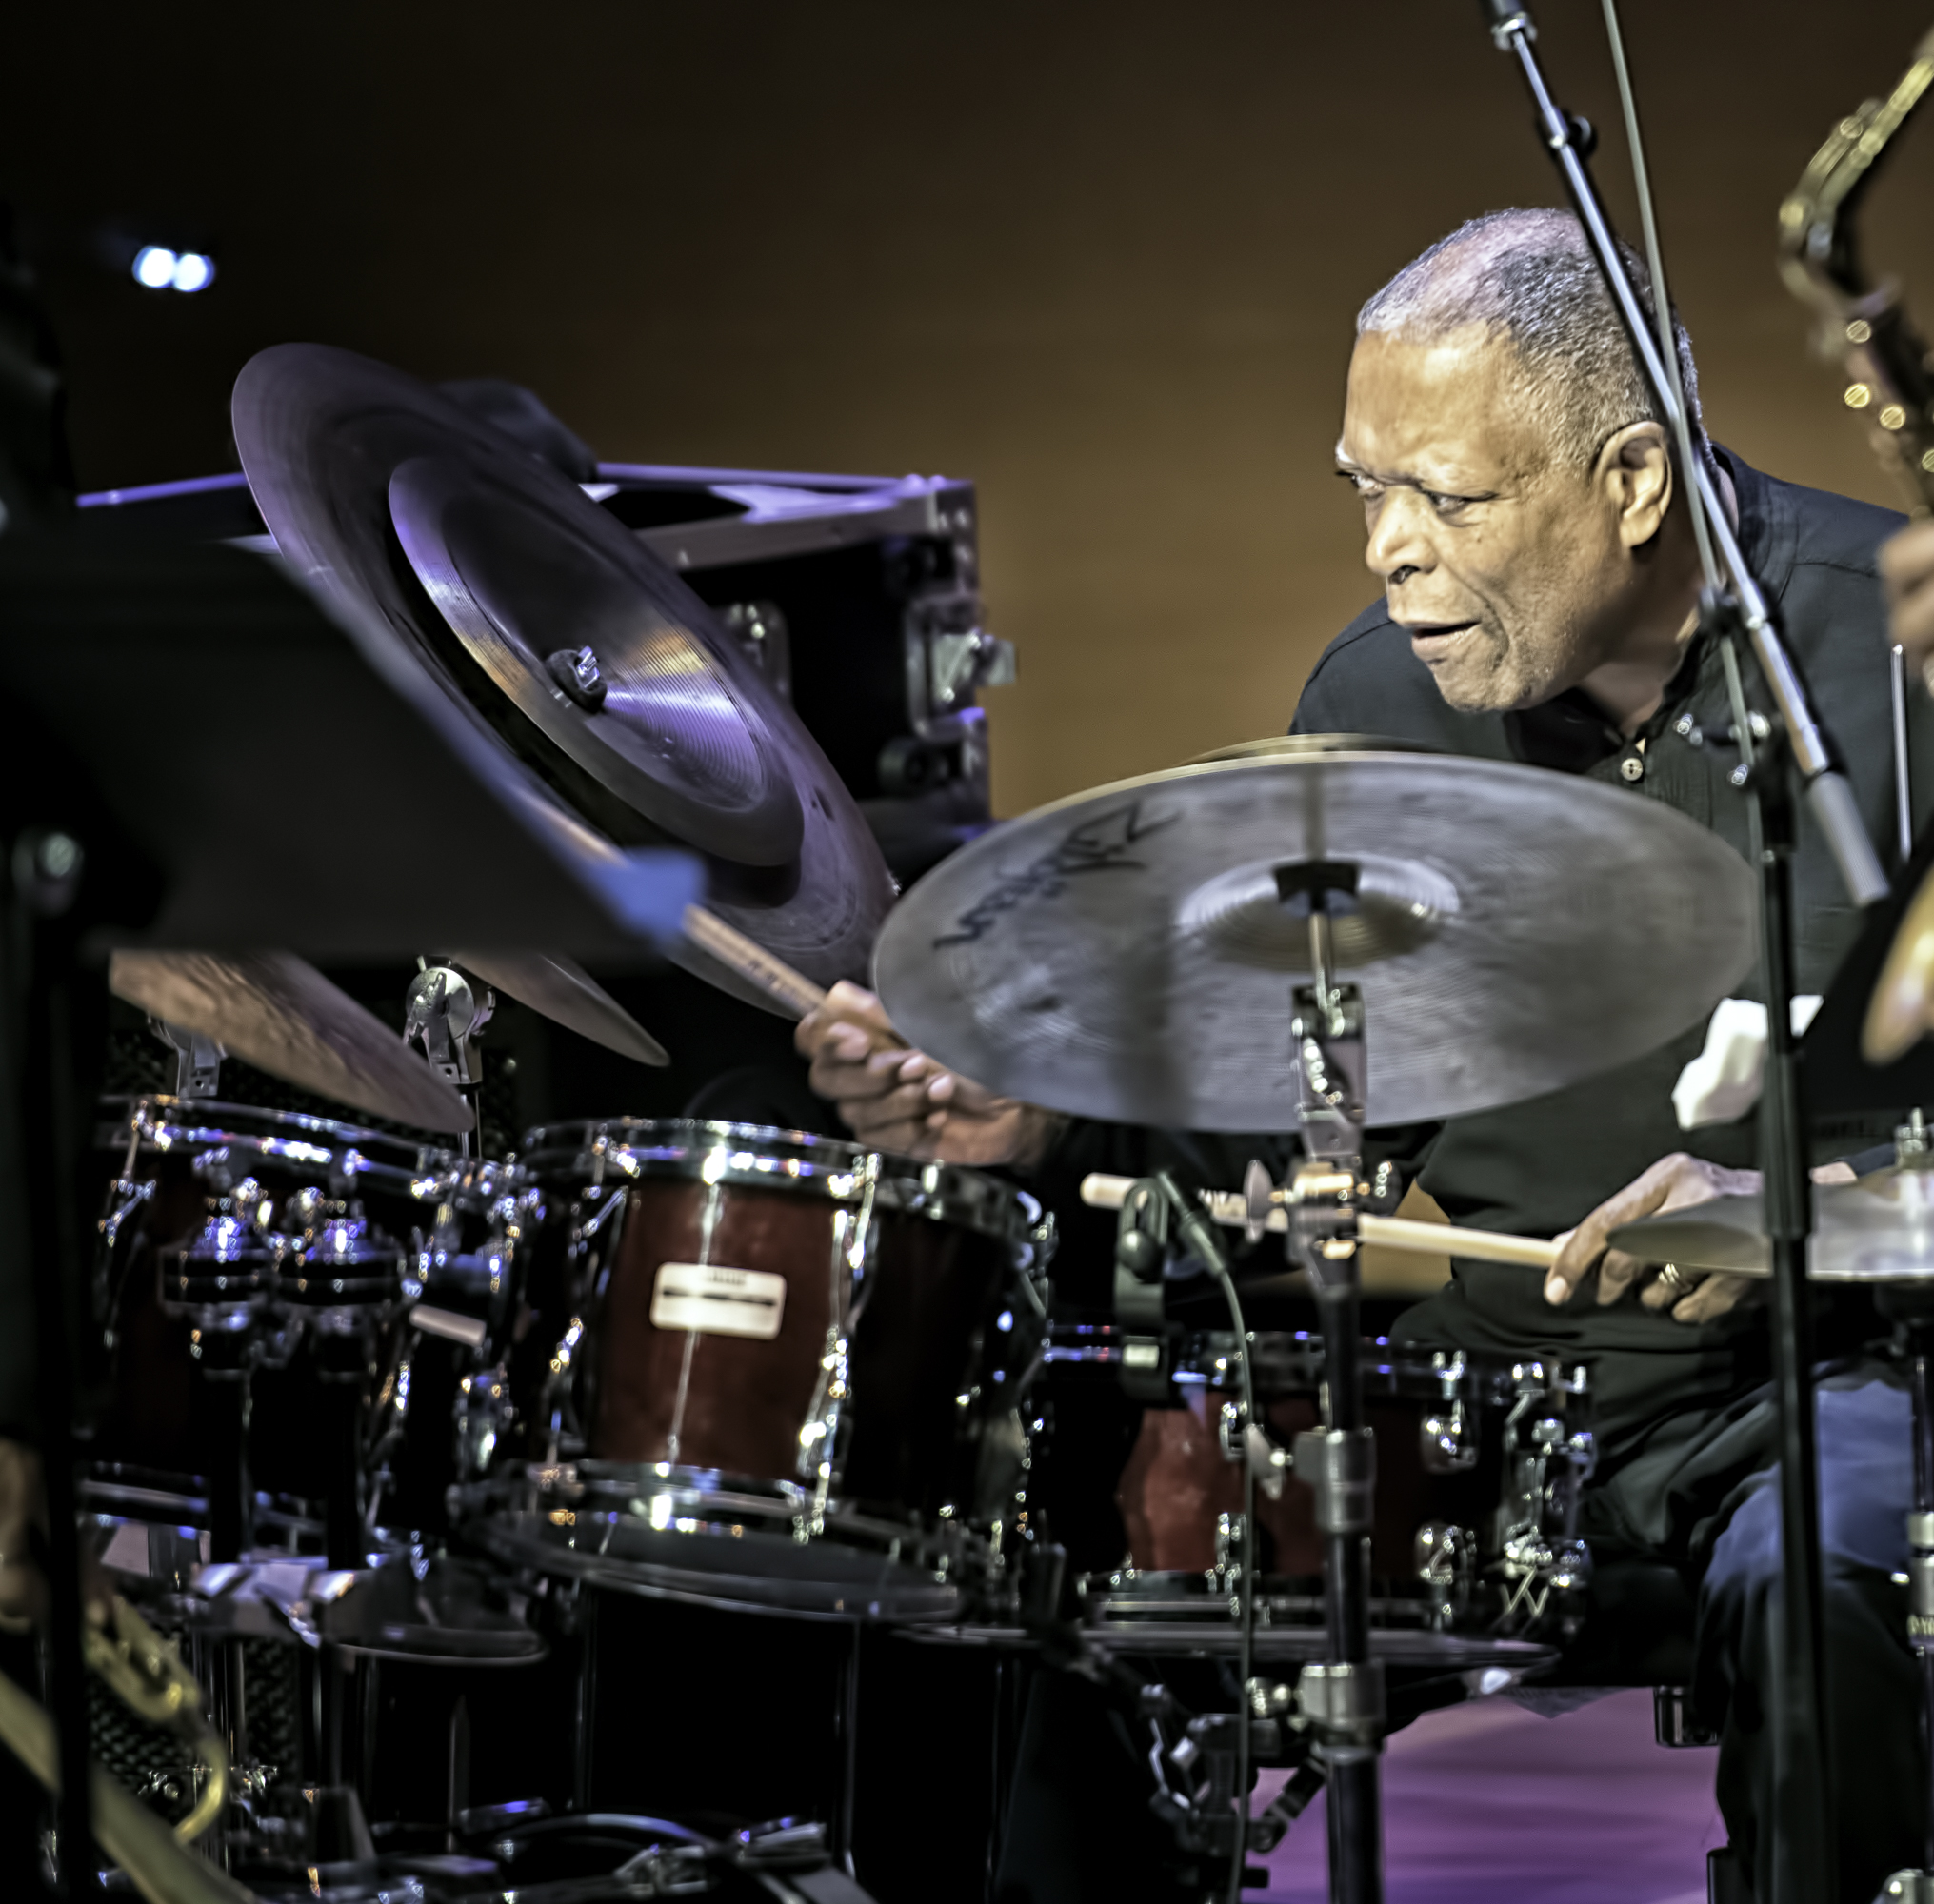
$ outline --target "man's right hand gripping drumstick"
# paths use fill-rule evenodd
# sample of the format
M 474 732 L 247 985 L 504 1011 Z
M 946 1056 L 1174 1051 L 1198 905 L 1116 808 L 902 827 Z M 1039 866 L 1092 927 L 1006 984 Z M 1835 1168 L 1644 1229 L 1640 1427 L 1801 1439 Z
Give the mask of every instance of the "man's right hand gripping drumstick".
M 1007 1164 L 1025 1167 L 1040 1160 L 1062 1119 L 1037 1106 L 995 1095 L 907 1046 L 897 1035 L 875 994 L 842 981 L 798 1023 L 795 1046 L 811 1063 L 809 1081 L 816 1093 L 832 1101 L 860 1143 L 920 1158 L 980 1166 Z

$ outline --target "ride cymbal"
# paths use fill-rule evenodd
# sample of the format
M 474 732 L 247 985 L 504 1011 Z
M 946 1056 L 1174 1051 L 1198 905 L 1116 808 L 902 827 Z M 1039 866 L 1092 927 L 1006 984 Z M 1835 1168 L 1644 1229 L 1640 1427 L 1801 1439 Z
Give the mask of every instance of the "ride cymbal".
M 286 952 L 264 952 L 226 955 L 189 951 L 117 950 L 110 958 L 109 983 L 112 993 L 160 1020 L 213 1039 L 231 1055 L 300 1089 L 420 1130 L 454 1135 L 473 1129 L 475 1121 L 469 1105 L 390 1029 L 306 962 Z
M 234 429 L 251 491 L 283 554 L 327 596 L 395 631 L 447 691 L 589 823 L 622 845 L 676 841 L 708 855 L 712 906 L 757 942 L 824 982 L 860 973 L 893 887 L 866 823 L 813 739 L 707 607 L 654 553 L 558 472 L 425 384 L 383 365 L 327 346 L 287 345 L 258 354 L 237 379 Z M 678 945 L 670 955 L 717 982 L 764 1003 L 697 951 Z
M 670 1062 L 667 1050 L 578 964 L 559 955 L 528 952 L 461 952 L 449 956 L 489 985 L 550 1020 L 611 1050 L 648 1065 L 664 1066 Z
M 1532 1098 L 1642 1055 L 1697 1022 L 1750 967 L 1754 955 L 1753 883 L 1745 863 L 1718 838 L 1668 807 L 1593 782 L 1488 760 L 1409 752 L 1326 751 L 1300 736 L 1300 746 L 1128 780 L 1044 807 L 972 843 L 918 882 L 889 917 L 877 951 L 875 987 L 907 1041 L 992 1089 L 1070 1113 L 1164 1127 L 1256 1131 L 1296 1128 L 1297 1078 L 1290 1048 L 1291 988 L 1310 978 L 1306 901 L 1296 902 L 1313 868 L 1333 890 L 1335 977 L 1363 990 L 1369 1124 L 1432 1120 Z

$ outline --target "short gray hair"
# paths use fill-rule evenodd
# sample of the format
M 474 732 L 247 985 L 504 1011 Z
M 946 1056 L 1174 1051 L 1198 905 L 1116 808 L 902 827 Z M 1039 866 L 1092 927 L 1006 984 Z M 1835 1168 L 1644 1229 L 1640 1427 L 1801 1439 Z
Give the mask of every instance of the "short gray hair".
M 1365 304 L 1357 318 L 1357 334 L 1386 333 L 1426 341 L 1471 325 L 1482 325 L 1507 338 L 1518 353 L 1526 403 L 1545 423 L 1564 456 L 1588 466 L 1614 433 L 1636 421 L 1663 421 L 1575 214 L 1567 210 L 1510 208 L 1476 217 L 1426 249 Z M 1674 310 L 1674 333 L 1695 452 L 1710 462 L 1689 338 Z M 1642 306 L 1656 324 L 1649 272 L 1636 253 L 1620 240 L 1620 248 Z

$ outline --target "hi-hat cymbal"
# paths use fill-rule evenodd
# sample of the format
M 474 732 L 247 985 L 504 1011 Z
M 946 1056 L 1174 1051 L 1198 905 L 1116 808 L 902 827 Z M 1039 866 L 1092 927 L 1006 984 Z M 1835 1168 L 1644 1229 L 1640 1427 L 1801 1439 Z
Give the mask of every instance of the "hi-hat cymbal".
M 469 1105 L 398 1036 L 306 962 L 281 951 L 225 955 L 201 952 L 120 950 L 111 955 L 109 982 L 114 994 L 159 1019 L 213 1039 L 237 1058 L 304 1090 L 420 1130 L 450 1134 L 471 1130 L 475 1121 Z
M 559 955 L 526 952 L 462 952 L 451 954 L 458 964 L 474 973 L 488 984 L 580 1035 L 646 1065 L 664 1066 L 670 1062 L 667 1050 L 578 964 Z
M 1698 1022 L 1753 962 L 1753 883 L 1745 863 L 1715 836 L 1668 807 L 1594 782 L 1465 756 L 1302 749 L 1206 764 L 1116 783 L 1046 807 L 977 840 L 923 878 L 889 917 L 876 954 L 876 984 L 898 1029 L 913 1043 L 990 1088 L 1067 1112 L 1167 1127 L 1259 1131 L 1295 1128 L 1297 1087 L 1289 1033 L 1292 987 L 1311 976 L 1307 919 L 1293 910 L 1300 868 L 1355 886 L 1332 926 L 1337 978 L 1363 990 L 1370 1124 L 1435 1119 L 1530 1098 L 1637 1057 Z
M 1884 1281 L 1934 1279 L 1934 1171 L 1908 1167 L 1882 1170 L 1852 1182 L 1814 1186 L 1814 1216 L 1808 1249 L 1808 1276 L 1817 1280 Z M 1611 1245 L 1648 1262 L 1671 1261 L 1684 1268 L 1758 1276 L 1770 1275 L 1771 1254 L 1761 1196 L 1749 1194 L 1724 1197 L 1643 1219 L 1610 1232 Z
M 811 737 L 708 609 L 657 556 L 559 473 L 426 385 L 384 365 L 329 347 L 291 344 L 259 353 L 237 379 L 232 424 L 252 493 L 285 557 L 329 597 L 395 631 L 445 688 L 585 819 L 622 844 L 679 841 L 708 854 L 711 905 L 749 936 L 823 983 L 860 973 L 893 890 L 865 820 Z M 670 955 L 720 982 L 713 962 L 681 945 Z

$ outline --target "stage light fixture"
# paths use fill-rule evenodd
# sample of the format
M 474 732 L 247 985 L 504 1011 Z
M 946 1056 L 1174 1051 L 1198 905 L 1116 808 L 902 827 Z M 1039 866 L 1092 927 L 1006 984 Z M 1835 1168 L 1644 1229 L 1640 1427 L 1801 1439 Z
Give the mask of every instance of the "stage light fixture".
M 133 259 L 132 271 L 137 282 L 149 288 L 166 288 L 171 286 L 178 264 L 177 254 L 168 248 L 150 245 L 142 248 Z
M 204 288 L 213 281 L 216 271 L 213 260 L 206 254 L 192 251 L 176 252 L 168 247 L 150 245 L 142 248 L 135 255 L 131 271 L 138 284 L 152 289 L 170 288 L 178 292 L 192 293 Z

